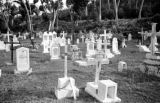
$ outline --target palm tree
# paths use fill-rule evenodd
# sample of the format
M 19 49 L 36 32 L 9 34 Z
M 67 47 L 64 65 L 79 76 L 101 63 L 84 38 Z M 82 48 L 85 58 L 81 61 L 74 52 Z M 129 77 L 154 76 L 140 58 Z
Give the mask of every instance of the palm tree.
M 141 15 L 144 2 L 144 0 L 142 0 L 139 13 L 138 19 L 141 19 Z

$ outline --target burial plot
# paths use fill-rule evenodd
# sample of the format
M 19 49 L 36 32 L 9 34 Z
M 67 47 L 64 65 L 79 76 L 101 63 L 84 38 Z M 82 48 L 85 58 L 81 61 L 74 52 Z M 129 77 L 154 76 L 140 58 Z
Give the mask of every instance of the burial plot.
M 24 47 L 20 47 L 22 48 L 18 48 L 16 51 L 17 66 L 17 69 L 15 71 L 16 75 L 18 73 L 28 72 L 29 74 L 32 70 L 30 67 L 29 53 L 29 49 Z
M 85 91 L 95 98 L 99 101 L 103 103 L 108 103 L 121 102 L 121 99 L 117 97 L 117 83 L 114 82 L 110 80 L 99 80 L 99 77 L 101 69 L 101 60 L 102 58 L 100 57 L 95 59 L 97 60 L 97 63 L 95 75 L 95 81 L 93 82 L 87 82 L 87 87 L 86 85 Z
M 152 26 L 151 42 L 151 47 L 152 45 L 151 49 L 151 53 L 147 53 L 146 55 L 146 59 L 144 60 L 143 64 L 141 64 L 140 70 L 144 73 L 150 74 L 151 75 L 155 75 L 159 77 L 160 77 L 160 69 L 159 71 L 160 63 L 160 52 L 156 52 L 155 47 L 155 40 L 154 40 L 157 34 L 158 35 L 160 34 L 156 32 L 156 23 L 153 23 Z
M 75 79 L 71 77 L 68 77 L 67 71 L 68 73 L 67 66 L 67 44 L 65 47 L 65 56 L 64 71 L 64 77 L 62 78 L 58 78 L 58 85 L 56 91 L 55 89 L 55 94 L 57 98 L 57 99 L 61 99 L 69 97 L 74 97 L 74 99 L 77 99 L 77 96 L 79 96 L 79 90 L 75 85 Z
M 118 42 L 117 38 L 114 37 L 112 41 L 112 52 L 117 55 L 120 54 L 122 53 L 118 50 Z
M 50 51 L 51 60 L 60 59 L 60 48 L 58 44 L 54 43 L 52 43 Z

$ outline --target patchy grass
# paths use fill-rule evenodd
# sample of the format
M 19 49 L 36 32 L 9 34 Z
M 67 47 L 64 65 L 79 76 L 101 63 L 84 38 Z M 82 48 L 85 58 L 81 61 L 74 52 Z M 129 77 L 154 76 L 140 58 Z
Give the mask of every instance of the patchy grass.
M 70 60 L 68 60 L 68 75 L 75 78 L 77 87 L 80 88 L 80 97 L 78 97 L 77 101 L 74 101 L 73 98 L 69 98 L 61 100 L 57 100 L 54 93 L 54 90 L 57 85 L 57 81 L 59 77 L 63 77 L 64 60 L 63 59 L 52 61 L 51 62 L 49 54 L 42 54 L 42 46 L 38 50 L 30 53 L 30 64 L 33 69 L 33 73 L 30 75 L 14 75 L 13 72 L 17 65 L 9 66 L 5 65 L 5 62 L 10 61 L 10 52 L 8 53 L 1 51 L 0 56 L 0 67 L 2 70 L 2 76 L 0 79 L 0 102 L 15 103 L 98 103 L 98 101 L 85 92 L 84 89 L 87 82 L 94 81 L 95 70 L 95 66 L 83 67 L 77 66 Z M 110 79 L 118 83 L 118 97 L 122 98 L 122 103 L 160 103 L 160 82 L 159 84 L 160 78 L 153 76 L 147 75 L 140 72 L 138 67 L 141 62 L 145 57 L 145 53 L 140 53 L 135 45 L 136 45 L 136 41 L 127 42 L 128 47 L 120 50 L 122 54 L 115 57 L 111 59 L 111 64 L 107 65 L 103 65 L 100 77 L 100 79 Z M 128 66 L 128 70 L 121 72 L 117 72 L 118 61 L 122 60 L 126 62 Z M 83 50 L 83 56 L 85 53 L 85 45 L 80 43 L 79 47 Z M 14 63 L 16 63 L 15 52 L 14 50 Z M 62 47 L 62 53 L 64 52 Z

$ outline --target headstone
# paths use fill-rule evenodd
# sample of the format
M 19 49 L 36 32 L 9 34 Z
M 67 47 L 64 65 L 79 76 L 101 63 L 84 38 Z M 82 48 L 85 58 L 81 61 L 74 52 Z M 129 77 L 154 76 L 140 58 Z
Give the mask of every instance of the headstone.
M 29 49 L 24 47 L 23 47 L 16 49 L 16 53 L 17 65 L 17 70 L 16 68 L 15 73 L 29 72 L 33 71 L 32 70 L 30 67 L 29 53 Z
M 49 45 L 48 43 L 49 47 L 50 47 L 53 41 L 53 36 L 52 32 L 49 32 L 48 37 L 49 35 Z
M 82 42 L 83 44 L 85 40 L 84 41 L 85 37 L 84 35 L 81 36 Z
M 122 41 L 122 45 L 121 43 L 122 48 L 126 48 L 127 47 L 126 43 L 126 39 L 124 38 Z
M 114 37 L 112 41 L 112 52 L 117 55 L 120 54 L 122 53 L 118 50 L 118 42 L 117 38 Z
M 0 41 L 0 50 L 5 50 L 5 46 L 4 41 Z
M 2 74 L 2 70 L 0 68 L 0 78 Z
M 71 43 L 71 39 L 69 37 L 67 40 L 68 45 L 72 44 Z
M 152 30 L 151 39 L 151 43 L 149 47 L 149 49 L 150 49 L 152 54 L 153 54 L 158 51 L 158 48 L 156 46 L 156 41 L 157 43 L 156 38 L 157 32 L 156 31 L 156 27 L 157 23 L 152 23 Z
M 113 58 L 114 56 L 115 55 L 111 53 L 110 49 L 107 48 L 108 43 L 106 39 L 104 42 L 104 46 L 105 56 L 107 58 Z
M 13 42 L 15 43 L 19 43 L 18 39 L 15 34 L 13 37 Z M 13 46 L 19 46 L 21 44 L 13 44 Z
M 77 44 L 79 44 L 79 38 L 77 38 Z
M 102 50 L 102 40 L 99 38 L 97 41 L 97 50 Z
M 49 53 L 49 37 L 47 32 L 44 32 L 43 37 L 43 42 L 42 40 L 43 48 L 43 53 Z
M 96 52 L 95 51 L 94 47 L 94 43 L 90 41 L 90 42 L 87 43 L 87 50 L 86 57 L 89 58 L 93 56 L 93 54 L 94 56 Z
M 123 61 L 119 61 L 118 66 L 118 71 L 121 72 L 124 70 L 127 70 L 127 63 Z
M 57 38 L 57 34 L 54 30 L 53 32 L 52 35 L 53 33 L 53 38 Z
M 128 41 L 131 41 L 132 40 L 132 36 L 130 32 L 128 35 Z
M 50 51 L 51 60 L 60 59 L 60 49 L 59 45 L 55 44 L 57 43 L 52 43 Z
M 6 44 L 5 47 L 6 52 L 9 52 L 10 50 L 11 44 Z
M 77 98 L 78 95 L 79 97 L 79 90 L 75 85 L 75 79 L 71 77 L 68 77 L 67 74 L 67 45 L 65 45 L 65 56 L 64 71 L 64 77 L 62 78 L 58 78 L 58 87 L 55 91 L 55 96 L 56 94 L 57 99 L 62 99 L 68 97 L 74 97 L 75 101 Z

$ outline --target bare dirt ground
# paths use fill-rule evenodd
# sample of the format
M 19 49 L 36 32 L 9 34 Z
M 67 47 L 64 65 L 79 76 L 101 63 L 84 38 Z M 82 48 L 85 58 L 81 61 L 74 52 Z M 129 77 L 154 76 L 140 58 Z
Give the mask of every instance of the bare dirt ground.
M 63 59 L 52 61 L 50 61 L 49 54 L 42 54 L 42 47 L 35 51 L 30 51 L 30 63 L 32 70 L 33 68 L 33 73 L 29 75 L 15 75 L 13 72 L 16 67 L 16 61 L 15 50 L 14 53 L 14 66 L 7 66 L 6 63 L 10 61 L 10 52 L 6 53 L 5 51 L 0 51 L 0 69 L 2 69 L 2 76 L 0 79 L 0 102 L 3 103 L 100 103 L 84 91 L 87 82 L 94 81 L 95 66 L 83 67 L 78 66 L 74 64 L 72 60 L 68 60 L 68 75 L 75 78 L 77 87 L 80 89 L 80 95 L 76 101 L 73 100 L 73 98 L 69 98 L 61 100 L 57 100 L 54 93 L 54 90 L 57 85 L 58 78 L 63 77 L 64 61 Z M 118 97 L 120 97 L 122 101 L 121 103 L 160 103 L 160 78 L 153 76 L 144 74 L 139 71 L 139 65 L 145 58 L 145 53 L 140 53 L 135 45 L 136 45 L 134 40 L 127 43 L 129 47 L 120 50 L 122 54 L 114 57 L 110 61 L 112 62 L 108 65 L 103 65 L 102 70 L 100 74 L 100 79 L 110 79 L 118 83 Z M 128 71 L 118 72 L 117 70 L 118 62 L 121 60 L 127 62 L 128 67 Z M 86 50 L 84 44 L 80 44 L 79 46 L 82 50 Z M 62 48 L 62 54 L 65 48 Z

